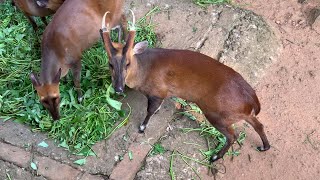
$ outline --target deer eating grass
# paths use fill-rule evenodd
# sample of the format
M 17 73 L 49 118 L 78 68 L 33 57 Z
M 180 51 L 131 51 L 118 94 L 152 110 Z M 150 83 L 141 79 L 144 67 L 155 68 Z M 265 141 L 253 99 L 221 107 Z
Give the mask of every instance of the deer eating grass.
M 44 31 L 41 47 L 41 69 L 39 78 L 36 74 L 32 73 L 31 72 L 30 77 L 33 85 L 36 90 L 42 104 L 50 113 L 54 120 L 58 120 L 60 117 L 59 109 L 60 99 L 60 92 L 59 87 L 60 79 L 66 75 L 71 68 L 73 75 L 74 86 L 77 92 L 79 104 L 82 100 L 82 92 L 80 87 L 81 65 L 81 60 L 82 52 L 90 47 L 99 40 L 99 30 L 104 12 L 108 11 L 113 14 L 108 17 L 111 27 L 122 26 L 123 29 L 126 29 L 126 20 L 124 15 L 122 12 L 123 0 L 68 0 L 60 7 L 50 23 Z M 119 33 L 119 39 L 121 39 L 121 33 Z

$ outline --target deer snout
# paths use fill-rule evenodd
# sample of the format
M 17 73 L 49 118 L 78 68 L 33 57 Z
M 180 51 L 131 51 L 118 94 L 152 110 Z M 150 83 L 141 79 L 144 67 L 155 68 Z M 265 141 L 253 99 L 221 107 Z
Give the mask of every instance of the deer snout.
M 60 115 L 59 110 L 58 108 L 53 108 L 55 109 L 49 110 L 49 111 L 53 119 L 54 121 L 55 119 L 55 121 L 60 119 Z
M 59 114 L 57 115 L 52 115 L 53 120 L 55 120 L 55 121 L 60 119 L 60 115 Z
M 118 87 L 115 87 L 115 92 L 118 94 L 122 94 L 124 91 L 124 87 L 120 86 L 116 86 Z

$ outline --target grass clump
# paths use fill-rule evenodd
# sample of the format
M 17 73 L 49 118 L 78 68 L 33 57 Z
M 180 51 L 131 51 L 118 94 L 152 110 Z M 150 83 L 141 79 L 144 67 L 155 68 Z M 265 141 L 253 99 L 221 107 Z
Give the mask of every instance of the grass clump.
M 109 136 L 114 130 L 115 123 L 125 115 L 125 112 L 119 111 L 121 103 L 115 100 L 116 98 L 111 87 L 111 80 L 108 67 L 108 60 L 103 45 L 101 41 L 84 53 L 82 59 L 81 87 L 84 95 L 84 99 L 82 103 L 78 104 L 76 98 L 76 93 L 73 86 L 72 77 L 70 72 L 66 78 L 67 82 L 62 79 L 60 85 L 61 100 L 60 107 L 61 120 L 53 122 L 48 112 L 40 103 L 29 77 L 31 71 L 39 72 L 41 55 L 40 48 L 41 31 L 43 31 L 43 27 L 39 28 L 39 33 L 35 34 L 31 26 L 22 13 L 12 7 L 9 0 L 5 2 L 0 4 L 0 112 L 0 118 L 5 121 L 10 119 L 30 125 L 34 131 L 48 132 L 48 136 L 54 138 L 62 147 L 66 148 L 76 154 L 85 156 L 92 155 L 91 146 L 96 142 Z M 152 24 L 148 20 L 142 22 L 137 30 L 139 40 L 147 40 L 155 44 L 156 38 Z M 144 22 L 149 26 L 144 26 Z
M 148 41 L 149 45 L 149 47 L 155 47 L 157 42 L 157 39 L 156 34 L 154 30 L 154 24 L 152 23 L 152 19 L 153 15 L 161 11 L 161 9 L 157 6 L 152 9 L 143 17 L 137 21 L 136 29 L 136 33 L 135 42 Z
M 208 159 L 213 155 L 216 154 L 222 149 L 226 142 L 226 137 L 215 128 L 206 120 L 205 121 L 201 121 L 200 126 L 199 128 L 183 128 L 182 130 L 187 133 L 190 132 L 195 131 L 200 133 L 200 135 L 206 138 L 208 142 L 209 150 L 200 150 L 204 156 Z M 188 119 L 196 121 L 197 119 L 198 118 L 194 115 L 197 114 L 202 114 L 202 112 L 200 108 L 195 104 L 187 101 L 180 98 L 173 98 L 174 101 L 180 104 L 183 110 L 183 111 L 176 113 L 182 115 L 188 118 Z M 245 132 L 241 131 L 237 140 L 239 142 L 238 143 L 242 144 L 246 136 Z M 240 154 L 239 151 L 236 151 L 230 150 L 225 154 L 229 155 L 236 156 Z M 212 148 L 211 146 L 212 143 Z
M 154 144 L 152 149 L 149 154 L 150 156 L 154 156 L 160 154 L 164 154 L 167 150 L 162 146 L 160 142 Z
M 190 132 L 195 131 L 200 133 L 200 135 L 206 138 L 208 143 L 209 149 L 207 150 L 200 150 L 205 157 L 209 160 L 209 158 L 216 154 L 222 149 L 226 142 L 226 137 L 210 124 L 208 122 L 204 122 L 202 123 L 201 123 L 199 128 L 184 128 L 183 131 L 187 133 Z M 245 139 L 246 135 L 245 131 L 241 131 L 237 140 L 238 144 L 242 144 Z M 231 147 L 226 154 L 226 155 L 237 156 L 241 153 L 240 152 L 236 150 L 234 151 Z
M 193 0 L 193 3 L 202 7 L 207 7 L 208 5 L 215 4 L 230 4 L 231 2 L 231 0 Z

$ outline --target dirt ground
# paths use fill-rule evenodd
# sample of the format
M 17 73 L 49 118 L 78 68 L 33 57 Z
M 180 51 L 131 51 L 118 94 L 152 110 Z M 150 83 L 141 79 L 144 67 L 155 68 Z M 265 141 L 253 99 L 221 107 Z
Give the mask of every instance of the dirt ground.
M 236 69 L 254 86 L 261 103 L 262 109 L 258 116 L 260 121 L 265 125 L 265 130 L 272 147 L 268 152 L 256 152 L 255 147 L 261 144 L 261 140 L 251 127 L 246 128 L 247 137 L 241 150 L 241 154 L 232 160 L 228 155 L 221 162 L 226 168 L 226 173 L 218 173 L 216 179 L 315 179 L 320 176 L 320 132 L 318 128 L 320 124 L 320 68 L 320 17 L 316 18 L 319 13 L 315 8 L 320 8 L 320 0 L 274 0 L 270 1 L 260 0 L 234 0 L 237 6 L 254 12 L 244 11 L 227 7 L 210 8 L 206 11 L 200 9 L 189 1 L 149 0 L 143 0 L 134 2 L 128 1 L 126 6 L 134 9 L 139 18 L 154 5 L 160 4 L 167 14 L 161 13 L 153 18 L 157 25 L 156 30 L 163 47 L 170 48 L 193 49 L 198 46 L 197 42 L 207 35 L 209 36 L 199 50 L 204 53 L 216 58 Z M 128 151 L 128 147 L 137 141 L 134 137 L 137 126 L 145 112 L 134 111 L 134 120 L 126 127 L 119 130 L 106 142 L 98 143 L 94 148 L 98 154 L 98 158 L 89 158 L 85 166 L 79 167 L 71 163 L 76 157 L 66 154 L 57 148 L 50 153 L 43 150 L 36 150 L 38 154 L 71 166 L 76 169 L 96 175 L 101 175 L 107 180 L 115 167 L 120 164 L 115 158 L 124 154 Z M 199 149 L 206 149 L 206 141 L 196 133 L 181 133 L 180 128 L 198 127 L 197 123 L 184 119 L 170 122 L 171 106 L 167 106 L 151 120 L 143 141 L 156 142 L 159 138 L 163 146 L 168 150 L 178 150 L 194 158 L 202 159 Z M 171 153 L 167 152 L 165 154 L 147 157 L 143 166 L 136 175 L 134 179 L 170 179 L 169 170 Z M 7 136 L 0 137 L 0 141 L 23 148 L 24 143 L 37 136 L 36 140 L 31 140 L 38 142 L 44 139 L 44 135 L 36 135 L 28 131 L 28 137 L 24 134 L 14 137 L 10 136 L 10 131 L 1 128 L 11 127 L 14 125 L 0 126 L 0 132 L 6 131 Z M 4 173 L 14 172 L 16 179 L 32 179 L 32 175 L 19 165 L 10 163 L 0 158 L 0 172 Z M 173 168 L 177 179 L 200 179 L 193 172 L 193 170 L 180 159 L 176 158 Z M 207 169 L 194 162 L 189 163 L 198 171 L 202 179 L 214 179 L 207 173 Z M 134 92 L 131 99 L 135 111 L 146 105 L 145 98 L 137 101 L 138 96 Z M 162 134 L 153 132 L 162 128 Z M 192 142 L 198 146 L 187 144 L 183 142 Z M 18 133 L 22 127 L 13 130 Z M 121 141 L 127 135 L 129 140 Z M 54 146 L 54 142 L 49 142 L 50 146 Z M 5 174 L 0 177 L 7 178 Z
M 265 76 L 261 79 L 256 87 L 257 93 L 262 104 L 262 110 L 258 117 L 264 124 L 270 141 L 272 146 L 271 150 L 265 153 L 257 153 L 252 150 L 249 143 L 245 143 L 241 156 L 235 158 L 233 162 L 226 161 L 225 165 L 233 168 L 224 175 L 224 179 L 314 179 L 320 175 L 320 157 L 319 153 L 320 143 L 320 133 L 319 129 L 320 121 L 320 110 L 318 105 L 320 101 L 320 79 L 319 75 L 320 71 L 320 40 L 319 27 L 315 26 L 311 27 L 308 16 L 314 7 L 320 7 L 320 2 L 316 0 L 305 1 L 302 5 L 295 0 L 282 1 L 280 0 L 275 1 L 253 0 L 242 0 L 238 3 L 248 4 L 245 8 L 253 11 L 262 16 L 275 31 L 282 44 L 283 48 L 278 61 L 269 68 Z M 251 132 L 248 136 L 248 141 L 259 143 L 258 139 L 253 140 Z M 252 157 L 250 162 L 247 153 Z
M 316 18 L 319 13 L 315 8 L 320 8 L 320 1 L 314 0 L 305 1 L 291 0 L 286 1 L 276 0 L 271 1 L 259 0 L 240 0 L 236 3 L 243 8 L 250 10 L 263 17 L 263 18 L 274 32 L 281 45 L 280 54 L 270 67 L 264 66 L 263 71 L 263 77 L 252 80 L 243 72 L 246 78 L 253 84 L 257 81 L 255 88 L 262 105 L 262 110 L 259 116 L 260 121 L 265 125 L 265 129 L 272 146 L 271 150 L 261 153 L 253 149 L 262 142 L 252 128 L 247 129 L 247 138 L 241 150 L 241 154 L 232 161 L 228 157 L 222 162 L 226 168 L 226 174 L 218 173 L 217 179 L 313 179 L 320 176 L 320 133 L 318 128 L 320 124 L 320 110 L 317 106 L 320 102 L 320 76 L 320 40 L 320 18 Z M 170 178 L 163 170 L 169 168 L 168 161 L 170 154 L 148 158 L 144 169 L 137 174 L 137 179 L 156 179 L 159 177 Z M 177 131 L 172 137 L 168 132 L 163 142 L 164 146 L 170 150 L 179 148 L 179 142 L 190 140 L 188 136 L 181 138 Z M 177 179 L 190 179 L 196 175 L 187 175 L 193 170 L 182 162 L 177 162 L 176 173 Z M 194 152 L 190 153 L 192 146 L 184 149 L 187 154 L 200 158 Z M 173 123 L 173 127 L 176 125 L 184 128 L 192 125 L 184 125 Z M 202 179 L 211 178 L 202 173 Z M 192 139 L 199 144 L 204 145 L 197 139 Z M 238 70 L 236 66 L 229 65 Z M 198 173 L 202 168 L 198 168 Z M 193 163 L 192 166 L 198 167 Z

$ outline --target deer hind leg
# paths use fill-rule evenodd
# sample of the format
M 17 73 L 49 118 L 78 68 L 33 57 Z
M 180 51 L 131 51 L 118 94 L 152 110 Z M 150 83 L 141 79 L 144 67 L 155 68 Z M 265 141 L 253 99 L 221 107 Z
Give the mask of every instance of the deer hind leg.
M 221 133 L 226 137 L 226 142 L 222 149 L 215 155 L 212 156 L 210 160 L 212 162 L 216 161 L 224 156 L 224 155 L 233 144 L 235 142 L 236 138 L 236 136 L 233 128 L 232 127 L 232 120 L 227 118 L 224 118 L 215 113 L 208 113 L 210 114 L 205 114 L 206 117 L 211 124 Z
M 252 115 L 250 116 L 244 120 L 249 123 L 259 135 L 263 143 L 263 146 L 258 147 L 256 148 L 260 151 L 265 151 L 269 149 L 270 149 L 270 145 L 266 135 L 264 131 L 264 127 L 263 126 L 258 120 L 255 116 Z
M 146 128 L 147 125 L 150 118 L 156 113 L 157 113 L 160 108 L 162 103 L 163 103 L 163 99 L 158 97 L 152 96 L 147 96 L 148 100 L 147 115 L 144 120 L 139 127 L 139 133 L 143 133 Z
M 236 139 L 235 137 L 234 128 L 233 130 L 232 126 L 227 127 L 215 126 L 216 129 L 223 134 L 226 138 L 226 143 L 223 147 L 217 154 L 212 156 L 210 160 L 212 162 L 216 161 L 224 156 L 224 155 L 229 149 L 232 146 Z
M 80 60 L 76 62 L 71 69 L 72 70 L 74 85 L 77 92 L 78 99 L 78 103 L 81 103 L 83 99 L 82 93 L 80 85 L 81 73 L 81 62 Z
M 30 15 L 26 13 L 23 14 L 27 17 L 27 18 L 31 24 L 35 32 L 39 31 L 38 30 L 38 27 L 33 17 Z

